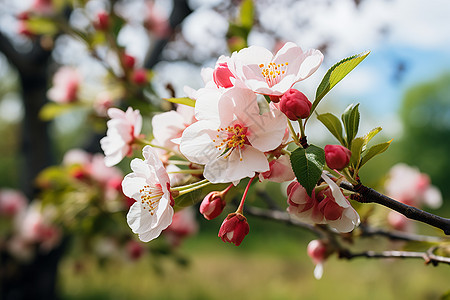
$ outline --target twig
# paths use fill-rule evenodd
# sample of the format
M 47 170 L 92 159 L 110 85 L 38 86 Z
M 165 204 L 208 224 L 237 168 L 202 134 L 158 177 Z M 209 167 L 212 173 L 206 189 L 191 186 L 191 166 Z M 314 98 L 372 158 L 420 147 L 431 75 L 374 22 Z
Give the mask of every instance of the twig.
M 450 235 L 450 219 L 444 218 L 427 212 L 412 206 L 407 205 L 397 201 L 374 190 L 361 184 L 358 184 L 354 186 L 347 182 L 343 182 L 339 185 L 344 189 L 358 193 L 358 194 L 353 195 L 352 199 L 362 203 L 377 203 L 392 209 L 402 214 L 408 218 L 419 221 L 443 230 L 446 235 Z
M 385 251 L 379 252 L 371 251 L 367 251 L 355 253 L 352 252 L 347 249 L 341 249 L 338 254 L 339 258 L 346 259 L 350 260 L 351 259 L 363 257 L 366 258 L 382 258 L 380 259 L 397 258 L 406 259 L 413 258 L 424 259 L 426 264 L 432 264 L 436 266 L 440 263 L 450 264 L 450 258 L 436 255 L 432 252 L 437 248 L 433 247 L 425 252 L 420 252 L 398 251 Z
M 450 241 L 450 238 L 444 236 L 440 237 L 433 236 L 421 235 L 393 230 L 391 231 L 379 228 L 375 228 L 367 225 L 363 223 L 358 227 L 361 231 L 361 237 L 383 236 L 387 238 L 392 240 L 409 241 L 420 242 L 435 243 L 439 243 L 445 241 Z
M 324 238 L 327 236 L 321 230 L 313 225 L 302 222 L 297 220 L 293 218 L 286 212 L 281 211 L 277 210 L 269 210 L 256 207 L 246 206 L 244 210 L 246 214 L 271 220 L 276 221 L 290 225 L 303 228 L 309 230 L 320 238 Z

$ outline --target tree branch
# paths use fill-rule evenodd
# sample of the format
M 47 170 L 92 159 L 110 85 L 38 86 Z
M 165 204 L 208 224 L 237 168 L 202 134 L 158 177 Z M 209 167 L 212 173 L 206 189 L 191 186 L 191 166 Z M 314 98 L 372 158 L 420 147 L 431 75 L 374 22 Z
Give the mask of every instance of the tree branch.
M 432 263 L 435 267 L 440 263 L 450 264 L 450 258 L 436 255 L 432 252 L 437 248 L 433 247 L 425 252 L 420 252 L 398 251 L 383 251 L 381 252 L 367 251 L 355 253 L 352 252 L 347 249 L 341 249 L 338 254 L 339 258 L 348 260 L 361 257 L 368 258 L 379 258 L 383 259 L 394 258 L 408 259 L 410 258 L 421 259 L 425 260 L 426 265 Z
M 313 225 L 302 222 L 292 218 L 288 213 L 276 210 L 269 210 L 256 207 L 246 206 L 245 205 L 244 210 L 246 214 L 266 219 L 280 222 L 289 225 L 291 225 L 309 230 L 320 238 L 325 238 L 326 236 L 323 231 L 322 231 Z
M 374 228 L 366 224 L 362 223 L 359 227 L 362 237 L 383 236 L 391 240 L 407 241 L 416 242 L 438 243 L 446 241 L 450 241 L 450 238 L 443 236 L 440 237 L 432 236 L 421 235 L 410 233 L 398 231 L 392 231 L 386 230 L 379 228 Z
M 376 203 L 385 206 L 402 214 L 408 218 L 419 221 L 443 230 L 446 235 L 450 235 L 450 219 L 444 218 L 427 212 L 412 206 L 407 205 L 397 201 L 372 189 L 361 184 L 358 184 L 354 186 L 347 182 L 343 182 L 339 185 L 344 189 L 358 193 L 353 195 L 352 194 L 352 199 L 361 203 Z

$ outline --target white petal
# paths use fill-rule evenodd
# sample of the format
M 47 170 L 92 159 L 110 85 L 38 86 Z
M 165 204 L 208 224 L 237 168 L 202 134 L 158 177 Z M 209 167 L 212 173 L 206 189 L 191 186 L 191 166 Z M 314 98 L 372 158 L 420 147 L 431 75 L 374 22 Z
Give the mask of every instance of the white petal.
M 284 137 L 287 124 L 287 118 L 281 111 L 275 110 L 264 113 L 257 118 L 255 118 L 253 124 L 249 127 L 252 134 L 248 138 L 250 142 L 253 146 L 259 150 L 264 152 L 269 151 L 274 149 L 280 145 Z
M 140 200 L 140 191 L 144 186 L 148 184 L 148 183 L 145 178 L 136 176 L 134 173 L 129 173 L 131 174 L 126 175 L 123 181 L 122 182 L 122 189 L 124 194 L 128 197 L 132 198 L 136 200 Z
M 205 164 L 219 156 L 220 152 L 216 149 L 212 141 L 211 136 L 216 134 L 216 129 L 218 128 L 218 124 L 209 120 L 197 121 L 199 122 L 194 123 L 185 129 L 182 136 L 180 146 L 180 150 L 182 154 L 186 156 L 187 159 L 195 163 L 201 164 Z
M 318 280 L 320 280 L 322 278 L 323 274 L 323 265 L 322 263 L 318 263 L 315 268 L 314 271 L 314 277 Z
M 305 52 L 305 57 L 300 67 L 297 78 L 300 80 L 302 80 L 308 77 L 316 71 L 319 67 L 323 60 L 323 54 L 318 50 L 312 49 Z
M 136 233 L 140 226 L 140 219 L 141 209 L 140 204 L 136 202 L 131 206 L 127 215 L 127 223 L 134 233 Z
M 350 204 L 346 198 L 345 198 L 340 189 L 333 180 L 332 180 L 327 176 L 325 172 L 323 172 L 321 176 L 324 180 L 329 186 L 331 190 L 336 203 L 340 206 L 344 208 L 348 207 L 351 205 Z
M 270 169 L 267 159 L 263 153 L 250 146 L 246 146 L 245 149 L 241 151 L 242 161 L 240 159 L 239 150 L 235 149 L 231 155 L 226 158 L 223 156 L 217 158 L 206 164 L 204 172 L 205 178 L 214 183 L 223 183 L 234 182 L 247 177 L 253 177 L 256 172 L 264 172 Z

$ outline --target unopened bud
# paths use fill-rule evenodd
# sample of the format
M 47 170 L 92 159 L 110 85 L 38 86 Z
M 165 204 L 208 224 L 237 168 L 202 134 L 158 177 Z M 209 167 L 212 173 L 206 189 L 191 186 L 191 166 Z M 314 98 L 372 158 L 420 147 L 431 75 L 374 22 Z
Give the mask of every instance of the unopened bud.
M 313 260 L 314 264 L 318 264 L 324 262 L 328 255 L 326 245 L 323 241 L 319 240 L 313 240 L 308 244 L 307 249 L 307 253 L 309 257 Z
M 207 220 L 211 220 L 215 218 L 222 213 L 223 210 L 226 204 L 225 200 L 224 199 L 224 195 L 220 192 L 214 191 L 205 196 L 200 206 L 200 212 Z
M 218 87 L 222 87 L 227 88 L 234 86 L 233 85 L 230 79 L 235 77 L 229 69 L 227 63 L 220 63 L 218 67 L 214 69 L 213 76 L 214 81 Z
M 347 166 L 350 160 L 351 155 L 351 151 L 345 147 L 344 147 L 340 145 L 326 145 L 324 149 L 326 162 L 329 168 L 334 169 L 340 170 Z
M 97 15 L 97 19 L 95 20 L 93 24 L 95 29 L 101 31 L 106 31 L 109 27 L 109 15 L 104 11 L 100 11 Z
M 125 68 L 129 69 L 133 69 L 135 64 L 135 58 L 132 56 L 125 53 L 124 53 L 122 57 L 122 61 Z
M 282 95 L 280 102 L 280 110 L 291 120 L 296 121 L 299 119 L 303 119 L 309 117 L 310 111 L 312 104 L 305 95 L 301 92 L 295 89 L 291 89 Z
M 230 213 L 223 222 L 220 228 L 218 236 L 223 240 L 221 241 L 232 243 L 239 247 L 244 238 L 249 232 L 249 227 L 246 217 L 239 213 Z
M 133 82 L 138 85 L 143 85 L 147 83 L 147 71 L 144 69 L 138 69 L 133 72 L 132 77 Z

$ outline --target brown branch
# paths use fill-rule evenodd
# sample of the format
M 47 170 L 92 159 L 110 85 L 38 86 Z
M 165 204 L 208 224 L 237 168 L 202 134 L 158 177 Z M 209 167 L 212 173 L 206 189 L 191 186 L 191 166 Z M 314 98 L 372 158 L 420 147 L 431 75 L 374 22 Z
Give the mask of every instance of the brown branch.
M 246 214 L 266 219 L 280 222 L 289 225 L 291 225 L 309 230 L 320 238 L 325 238 L 326 236 L 323 231 L 316 227 L 316 226 L 299 221 L 293 218 L 286 212 L 281 211 L 277 210 L 269 210 L 256 207 L 245 206 L 244 211 Z
M 425 262 L 425 264 L 432 264 L 436 266 L 440 263 L 450 264 L 450 258 L 448 257 L 439 256 L 434 254 L 435 246 L 424 252 L 397 251 L 385 251 L 379 252 L 371 251 L 367 251 L 355 253 L 352 252 L 347 249 L 341 249 L 338 254 L 339 258 L 348 260 L 361 257 L 368 258 L 377 258 L 384 259 L 393 258 L 408 259 L 412 258 L 419 259 L 423 259 Z
M 383 236 L 391 240 L 408 241 L 415 242 L 438 243 L 446 241 L 450 241 L 450 238 L 443 236 L 439 237 L 433 236 L 421 235 L 410 233 L 399 231 L 391 230 L 387 230 L 379 228 L 375 228 L 363 223 L 359 227 L 361 233 L 361 237 Z
M 443 230 L 446 235 L 450 235 L 450 219 L 444 218 L 427 212 L 412 206 L 407 205 L 397 201 L 372 189 L 361 184 L 358 184 L 354 186 L 347 182 L 343 182 L 339 185 L 344 189 L 358 193 L 353 195 L 352 194 L 352 199 L 361 203 L 376 203 L 385 206 L 402 214 L 408 218 L 419 221 Z

